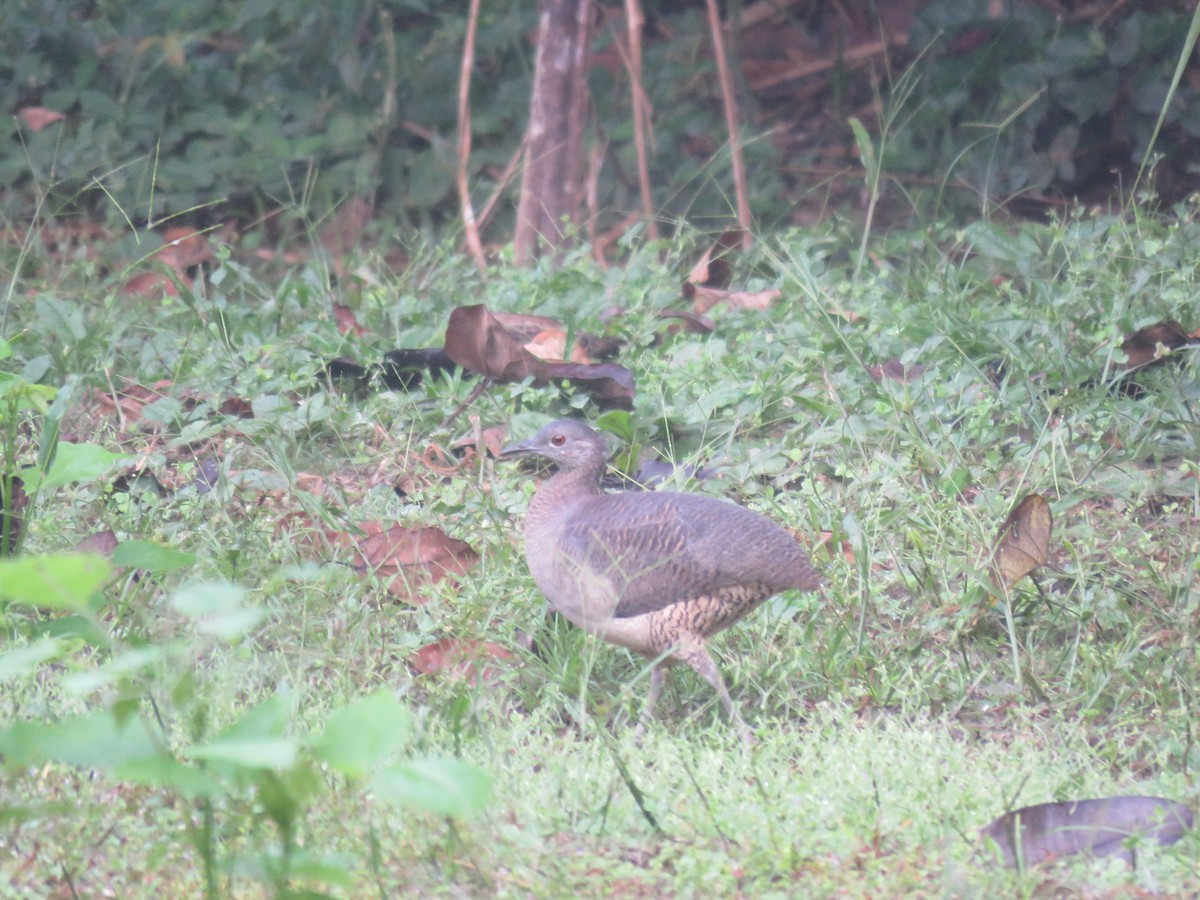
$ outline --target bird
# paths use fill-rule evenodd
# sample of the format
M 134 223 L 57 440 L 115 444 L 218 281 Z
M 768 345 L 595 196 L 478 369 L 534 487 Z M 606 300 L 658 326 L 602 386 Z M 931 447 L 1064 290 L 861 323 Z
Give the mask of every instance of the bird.
M 533 579 L 552 607 L 578 627 L 643 656 L 652 663 L 650 683 L 638 729 L 650 722 L 669 667 L 680 664 L 690 667 L 712 686 L 734 727 L 748 743 L 753 734 L 733 702 L 706 640 L 749 614 L 771 596 L 785 590 L 819 591 L 822 584 L 809 558 L 791 534 L 765 516 L 728 501 L 693 493 L 664 491 L 605 493 L 600 484 L 609 459 L 605 438 L 580 420 L 562 419 L 546 424 L 531 438 L 504 446 L 499 458 L 540 457 L 556 465 L 556 473 L 541 484 L 530 501 L 524 523 L 524 554 Z

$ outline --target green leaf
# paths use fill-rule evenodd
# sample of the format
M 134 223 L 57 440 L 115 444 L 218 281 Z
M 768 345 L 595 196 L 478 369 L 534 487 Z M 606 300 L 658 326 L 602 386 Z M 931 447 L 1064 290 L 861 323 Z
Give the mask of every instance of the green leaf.
M 0 732 L 0 753 L 8 763 L 19 765 L 37 765 L 53 761 L 89 768 L 113 769 L 124 764 L 141 763 L 164 755 L 157 733 L 138 715 L 119 722 L 110 710 L 99 713 L 71 718 L 51 724 L 30 722 L 20 723 Z
M 65 690 L 78 695 L 85 695 L 157 666 L 183 647 L 179 644 L 152 644 L 124 651 L 114 656 L 98 669 L 89 671 L 79 671 L 66 675 L 62 682 Z
M 221 794 L 221 786 L 202 770 L 163 755 L 146 760 L 141 760 L 118 766 L 113 773 L 120 779 L 134 783 L 167 788 L 178 791 L 183 794 L 194 797 L 215 797 Z
M 383 800 L 431 813 L 463 817 L 475 816 L 485 806 L 491 785 L 491 778 L 477 767 L 457 759 L 447 758 L 431 758 L 402 763 L 379 772 L 372 781 L 373 790 Z
M 405 744 L 410 737 L 411 723 L 409 714 L 390 691 L 382 690 L 340 709 L 331 716 L 322 735 L 312 744 L 317 757 L 348 777 L 361 778 Z
M 856 117 L 850 117 L 848 121 L 854 135 L 859 152 L 860 160 L 868 174 L 873 174 L 876 166 L 876 161 L 875 147 L 867 130 L 860 120 Z
M 183 749 L 182 755 L 192 758 L 227 763 L 240 767 L 284 770 L 294 765 L 298 757 L 298 747 L 296 741 L 285 737 L 231 737 Z
M 190 553 L 147 541 L 134 540 L 119 543 L 113 552 L 112 560 L 115 565 L 143 569 L 152 572 L 164 573 L 187 567 L 195 563 L 195 555 Z
M 61 638 L 50 637 L 41 639 L 25 646 L 0 654 L 0 683 L 31 674 L 44 662 L 61 657 L 70 651 L 78 643 Z
M 59 442 L 56 455 L 49 469 L 44 475 L 34 466 L 21 471 L 21 476 L 25 481 L 27 490 L 39 490 L 58 487 L 74 482 L 95 480 L 106 473 L 116 465 L 133 459 L 130 455 L 113 453 L 95 444 Z
M 596 427 L 611 433 L 627 442 L 632 442 L 634 438 L 634 432 L 630 412 L 623 410 L 610 410 L 603 413 L 596 418 Z
M 170 603 L 178 611 L 197 621 L 198 631 L 226 640 L 233 640 L 250 632 L 266 617 L 266 612 L 256 607 L 249 607 L 242 605 L 247 592 L 239 586 L 223 583 L 202 583 L 181 588 L 172 595 Z
M 84 554 L 55 554 L 0 561 L 0 601 L 19 601 L 34 606 L 84 612 L 88 610 L 90 596 L 111 577 L 111 568 L 103 556 Z

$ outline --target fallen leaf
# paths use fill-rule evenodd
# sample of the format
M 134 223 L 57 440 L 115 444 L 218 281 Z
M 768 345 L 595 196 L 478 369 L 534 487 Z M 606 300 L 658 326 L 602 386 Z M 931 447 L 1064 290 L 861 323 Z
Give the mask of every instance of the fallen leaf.
M 333 303 L 334 319 L 339 332 L 343 334 L 352 333 L 358 336 L 365 336 L 368 332 L 357 321 L 355 314 L 349 307 L 339 303 Z
M 407 663 L 419 674 L 433 674 L 442 673 L 454 679 L 464 679 L 473 685 L 479 680 L 490 681 L 502 672 L 498 666 L 485 664 L 487 660 L 508 660 L 513 655 L 502 646 L 489 642 L 446 638 L 420 648 L 407 659 Z
M 424 603 L 420 591 L 448 577 L 461 576 L 471 569 L 480 557 L 466 542 L 450 537 L 437 527 L 395 525 L 386 528 L 379 522 L 365 522 L 360 527 L 366 534 L 356 542 L 356 557 L 352 564 L 357 569 L 369 569 L 386 581 L 389 592 L 396 597 L 415 604 Z
M 498 311 L 494 311 L 490 314 L 506 331 L 523 344 L 530 342 L 539 334 L 546 331 L 560 331 L 565 333 L 565 325 L 555 318 L 545 316 Z
M 611 363 L 586 364 L 544 361 L 537 358 L 492 315 L 484 304 L 456 308 L 451 314 L 445 337 L 445 353 L 455 363 L 466 369 L 501 382 L 520 382 L 530 377 L 539 386 L 555 380 L 567 380 L 584 390 L 602 407 L 632 408 L 634 389 L 632 373 L 622 366 Z
M 178 296 L 178 290 L 174 278 L 159 272 L 141 272 L 127 280 L 123 289 L 128 296 L 146 297 Z
M 1140 796 L 1117 797 L 1048 803 L 1026 807 L 1004 814 L 980 830 L 980 839 L 999 851 L 1000 862 L 1013 867 L 1034 866 L 1084 852 L 1095 857 L 1118 855 L 1130 863 L 1133 856 L 1127 843 L 1132 838 L 1151 840 L 1161 846 L 1167 846 L 1179 840 L 1194 824 L 1194 815 L 1186 805 L 1163 798 Z
M 689 284 L 719 289 L 727 288 L 731 282 L 732 271 L 727 258 L 731 252 L 742 245 L 743 233 L 739 228 L 723 233 L 705 252 L 692 268 L 686 279 Z
M 877 382 L 881 382 L 885 379 L 906 383 L 923 375 L 926 370 L 924 366 L 918 363 L 907 365 L 903 364 L 899 359 L 893 358 L 880 365 L 870 365 L 866 367 L 868 374 Z
M 718 303 L 722 303 L 731 308 L 758 310 L 766 310 L 772 302 L 782 296 L 782 290 L 772 289 L 754 292 L 740 291 L 732 291 L 685 283 L 683 293 L 685 298 L 692 300 L 694 311 L 699 314 L 705 314 Z
M 538 359 L 546 361 L 563 361 L 566 357 L 567 334 L 559 329 L 547 329 L 539 333 L 524 344 L 525 348 Z M 572 358 L 574 362 L 590 363 L 585 354 L 580 354 L 577 348 L 572 351 Z
M 1127 356 L 1121 370 L 1128 372 L 1163 362 L 1175 350 L 1192 343 L 1190 336 L 1185 332 L 1183 326 L 1175 320 L 1166 320 L 1143 328 L 1127 336 L 1119 348 Z
M 61 121 L 66 118 L 64 113 L 42 107 L 24 107 L 15 114 L 31 132 L 38 133 L 51 124 Z
M 94 532 L 78 541 L 74 549 L 78 553 L 87 553 L 96 554 L 111 558 L 112 554 L 119 542 L 114 532 L 110 529 L 106 529 Z
M 992 574 L 997 585 L 1006 592 L 1018 581 L 1048 561 L 1052 524 L 1052 514 L 1046 499 L 1037 493 L 1025 496 L 1012 510 L 1001 527 L 997 536 L 991 563 Z
M 684 310 L 665 309 L 657 313 L 659 318 L 680 320 L 679 322 L 669 325 L 666 330 L 668 334 L 674 334 L 682 331 L 688 333 L 705 334 L 712 333 L 716 327 L 712 320 L 701 314 Z
M 204 234 L 189 227 L 170 227 L 163 234 L 164 245 L 153 256 L 175 271 L 182 274 L 189 268 L 211 261 L 215 258 L 215 253 Z

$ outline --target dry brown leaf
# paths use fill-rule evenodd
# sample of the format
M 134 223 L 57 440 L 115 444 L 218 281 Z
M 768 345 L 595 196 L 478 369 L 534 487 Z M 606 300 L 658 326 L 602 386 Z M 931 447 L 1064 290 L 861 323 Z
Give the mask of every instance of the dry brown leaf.
M 502 669 L 486 662 L 511 659 L 512 654 L 502 646 L 489 642 L 446 638 L 421 648 L 408 657 L 408 664 L 417 672 L 423 674 L 443 673 L 453 679 L 464 679 L 474 685 L 478 680 L 489 681 L 499 675 Z
M 358 336 L 365 336 L 368 332 L 357 321 L 355 314 L 349 307 L 339 303 L 333 303 L 334 319 L 339 332 L 343 334 L 352 333 Z
M 739 228 L 725 233 L 707 249 L 688 274 L 686 282 L 698 286 L 703 285 L 711 288 L 722 289 L 727 288 L 731 282 L 732 274 L 727 255 L 742 245 L 743 233 Z
M 36 133 L 41 131 L 51 124 L 64 120 L 66 117 L 64 113 L 42 107 L 24 107 L 15 114 L 30 131 Z
M 686 283 L 684 287 L 684 297 L 692 300 L 694 311 L 699 314 L 705 314 L 718 303 L 722 303 L 729 307 L 756 310 L 766 310 L 772 302 L 783 295 L 779 289 L 772 289 L 754 292 L 724 290 Z
M 1165 320 L 1143 328 L 1127 336 L 1120 346 L 1127 358 L 1122 367 L 1122 371 L 1130 371 L 1162 362 L 1171 352 L 1191 343 L 1191 338 L 1180 323 L 1174 320 Z
M 563 323 L 556 319 L 546 316 L 498 311 L 492 311 L 492 315 L 501 326 L 515 338 L 523 344 L 532 340 L 539 334 L 545 331 L 566 331 Z
M 371 570 L 387 582 L 389 592 L 396 597 L 418 605 L 426 601 L 419 592 L 445 578 L 464 575 L 478 561 L 479 555 L 466 542 L 450 537 L 437 527 L 395 525 L 385 528 L 380 522 L 364 522 L 360 527 L 366 535 L 357 542 L 357 555 L 353 565 L 358 568 Z
M 1034 493 L 1025 496 L 1013 509 L 999 530 L 991 562 L 991 568 L 994 581 L 1006 593 L 1015 583 L 1039 567 L 1046 564 L 1049 558 L 1049 546 L 1052 530 L 1052 515 L 1048 502 L 1039 494 Z
M 705 334 L 712 333 L 716 327 L 712 320 L 701 314 L 684 310 L 665 309 L 658 312 L 658 318 L 677 319 L 681 322 L 669 325 L 666 330 L 668 334 L 674 334 L 682 331 L 688 333 Z
M 866 367 L 869 375 L 877 382 L 881 382 L 885 379 L 906 383 L 924 374 L 926 370 L 924 366 L 918 363 L 906 366 L 899 359 L 893 358 L 880 365 L 870 365 Z
M 88 535 L 78 541 L 75 547 L 75 552 L 96 554 L 111 557 L 118 543 L 115 533 L 110 529 L 105 529 Z
M 174 279 L 167 275 L 159 272 L 141 272 L 131 277 L 124 285 L 124 293 L 131 296 L 147 297 L 178 296 L 178 290 Z M 177 276 L 183 281 L 187 281 L 186 277 Z
M 483 304 L 456 308 L 451 314 L 445 337 L 445 352 L 456 365 L 501 382 L 519 382 L 531 377 L 538 386 L 559 379 L 568 380 L 589 394 L 600 406 L 631 409 L 634 392 L 632 372 L 622 366 L 610 363 L 588 364 L 543 361 L 530 353 L 520 341 L 506 330 Z
M 215 258 L 215 254 L 205 235 L 190 227 L 170 227 L 163 234 L 164 245 L 154 255 L 155 259 L 159 260 L 175 271 L 182 274 L 189 268 L 211 261 Z

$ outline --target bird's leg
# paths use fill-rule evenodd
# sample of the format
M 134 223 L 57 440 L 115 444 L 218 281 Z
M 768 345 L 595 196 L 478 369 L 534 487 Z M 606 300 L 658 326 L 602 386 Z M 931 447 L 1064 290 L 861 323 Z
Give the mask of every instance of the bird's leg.
M 660 664 L 653 664 L 647 697 L 639 718 L 639 722 L 636 730 L 638 734 L 642 733 L 652 718 L 654 709 L 665 682 L 665 667 Z
M 690 635 L 690 639 L 685 638 L 674 655 L 678 659 L 685 663 L 705 679 L 715 689 L 726 712 L 744 742 L 751 745 L 754 741 L 752 731 L 739 713 L 729 693 L 719 670 L 706 648 L 702 639 Z

